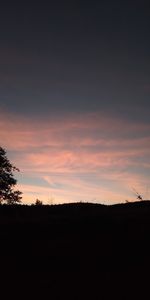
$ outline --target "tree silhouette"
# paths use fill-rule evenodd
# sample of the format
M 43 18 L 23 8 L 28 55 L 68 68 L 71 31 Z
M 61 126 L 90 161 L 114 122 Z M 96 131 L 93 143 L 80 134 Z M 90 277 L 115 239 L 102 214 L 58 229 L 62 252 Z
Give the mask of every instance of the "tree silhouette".
M 43 205 L 43 202 L 41 200 L 37 199 L 36 200 L 35 205 Z
M 4 203 L 11 204 L 20 203 L 22 198 L 21 195 L 22 194 L 20 191 L 16 190 L 15 192 L 14 187 L 17 183 L 17 181 L 14 177 L 13 172 L 15 171 L 19 171 L 19 169 L 12 165 L 6 155 L 6 152 L 4 148 L 0 147 L 0 203 Z

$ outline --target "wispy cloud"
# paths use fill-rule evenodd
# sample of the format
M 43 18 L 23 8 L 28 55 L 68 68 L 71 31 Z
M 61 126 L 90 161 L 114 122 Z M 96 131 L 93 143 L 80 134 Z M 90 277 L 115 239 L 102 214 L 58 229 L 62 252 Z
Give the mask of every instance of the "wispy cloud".
M 127 122 L 98 113 L 78 115 L 76 114 L 60 116 L 56 118 L 52 117 L 49 119 L 41 120 L 22 118 L 4 112 L 0 114 L 0 135 L 1 145 L 7 149 L 11 158 L 20 169 L 23 175 L 18 178 L 23 191 L 25 201 L 29 201 L 37 195 L 43 198 L 46 203 L 49 194 L 55 194 L 55 201 L 59 202 L 87 200 L 91 201 L 96 198 L 100 202 L 106 201 L 107 203 L 112 202 L 122 201 L 130 195 L 129 186 L 138 186 L 141 191 L 148 182 L 148 172 L 150 173 L 149 155 L 150 141 L 149 133 L 150 127 L 148 124 Z M 33 178 L 35 183 L 32 185 L 30 181 L 31 177 Z M 43 181 L 47 182 L 48 186 L 43 185 Z M 41 185 L 39 183 L 41 178 Z

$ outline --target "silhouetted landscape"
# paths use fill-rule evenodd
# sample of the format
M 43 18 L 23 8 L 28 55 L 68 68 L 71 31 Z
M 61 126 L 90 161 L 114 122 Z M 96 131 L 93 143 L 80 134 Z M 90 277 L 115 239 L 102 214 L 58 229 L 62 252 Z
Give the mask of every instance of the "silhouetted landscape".
M 6 300 L 8 294 L 18 296 L 22 299 L 26 294 L 26 299 L 36 299 L 38 295 L 42 299 L 144 299 L 149 286 L 150 258 L 150 201 L 142 201 L 138 202 L 108 206 L 98 204 L 82 203 L 45 206 L 47 205 L 33 205 L 29 206 L 23 205 L 0 205 L 0 234 L 1 246 L 0 250 L 1 256 L 1 291 L 4 289 Z
M 150 1 L 113 0 L 91 1 L 84 0 L 76 1 L 25 1 L 1 1 L 0 12 L 0 184 L 0 300 L 14 299 L 39 300 L 104 300 L 149 300 L 150 256 L 150 176 L 150 17 Z

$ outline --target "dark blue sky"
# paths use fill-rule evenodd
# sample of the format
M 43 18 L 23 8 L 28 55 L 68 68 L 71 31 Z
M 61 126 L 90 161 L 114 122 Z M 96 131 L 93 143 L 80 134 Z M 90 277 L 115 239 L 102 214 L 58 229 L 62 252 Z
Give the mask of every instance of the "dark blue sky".
M 23 1 L 19 3 L 14 1 L 1 4 L 0 15 L 0 66 L 0 91 L 1 105 L 8 110 L 23 114 L 33 114 L 42 115 L 53 113 L 76 111 L 78 112 L 103 110 L 116 114 L 127 117 L 148 118 L 147 107 L 149 108 L 150 84 L 150 40 L 149 36 L 150 22 L 150 10 L 149 1 L 73 1 L 69 4 L 64 1 L 47 2 L 29 3 Z

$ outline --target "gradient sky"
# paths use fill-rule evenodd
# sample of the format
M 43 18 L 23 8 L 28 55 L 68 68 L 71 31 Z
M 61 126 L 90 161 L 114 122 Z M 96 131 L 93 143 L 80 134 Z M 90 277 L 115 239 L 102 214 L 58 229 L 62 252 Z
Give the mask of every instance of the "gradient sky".
M 77 201 L 87 201 L 111 204 L 112 203 L 123 202 L 127 199 L 132 201 L 135 197 L 132 192 L 132 186 L 146 198 L 150 196 L 149 190 L 150 168 L 150 39 L 149 35 L 150 23 L 150 6 L 149 1 L 69 1 L 62 1 L 49 2 L 43 1 L 37 3 L 24 1 L 19 2 L 13 1 L 1 4 L 0 11 L 0 145 L 7 150 L 9 159 L 22 171 L 17 175 L 19 187 L 24 193 L 23 202 L 28 203 L 35 202 L 36 197 L 47 203 L 57 203 Z

